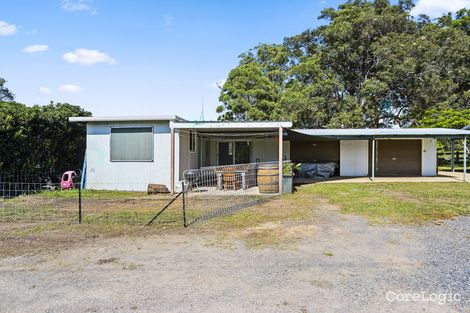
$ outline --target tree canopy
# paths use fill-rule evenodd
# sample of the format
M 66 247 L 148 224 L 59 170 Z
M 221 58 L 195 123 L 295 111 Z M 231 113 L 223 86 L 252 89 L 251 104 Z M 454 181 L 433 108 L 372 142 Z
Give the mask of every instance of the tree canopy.
M 470 109 L 461 110 L 447 109 L 432 109 L 425 112 L 422 119 L 418 122 L 421 127 L 453 128 L 456 129 L 461 129 L 470 125 Z
M 2 78 L 0 78 L 0 101 L 13 101 L 15 96 L 14 95 L 9 89 L 5 87 L 6 80 Z
M 330 8 L 323 10 L 319 18 L 325 21 L 324 25 L 314 29 L 309 29 L 298 35 L 286 38 L 282 44 L 261 44 L 241 55 L 239 65 L 230 72 L 220 94 L 221 105 L 217 108 L 220 120 L 293 120 L 295 127 L 364 127 L 417 126 L 428 109 L 470 109 L 470 58 L 469 9 L 462 9 L 453 15 L 449 13 L 435 20 L 423 15 L 416 19 L 409 15 L 414 3 L 409 0 L 402 0 L 392 5 L 386 0 L 353 0 L 341 5 L 336 9 Z
M 66 103 L 53 103 L 43 106 L 35 105 L 31 107 L 13 101 L 13 94 L 4 87 L 0 91 L 1 95 L 11 95 L 11 97 L 2 96 L 0 103 L 0 173 L 21 173 L 33 175 L 44 174 L 60 174 L 63 170 L 81 168 L 85 151 L 85 126 L 69 122 L 67 117 L 76 116 L 88 116 L 92 114 L 77 106 Z M 0 79 L 0 83 L 6 80 Z

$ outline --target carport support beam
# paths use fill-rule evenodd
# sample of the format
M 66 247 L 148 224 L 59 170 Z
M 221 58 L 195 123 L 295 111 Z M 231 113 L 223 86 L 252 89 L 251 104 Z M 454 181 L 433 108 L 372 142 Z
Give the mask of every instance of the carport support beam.
M 278 156 L 279 166 L 279 194 L 282 194 L 282 189 L 283 183 L 282 185 L 283 173 L 283 126 L 279 127 L 279 152 Z
M 451 148 L 450 146 L 451 150 L 451 171 L 454 172 L 455 172 L 455 167 L 454 152 L 455 152 L 454 147 L 454 139 L 451 139 Z
M 174 129 L 175 128 L 171 127 L 170 132 L 170 150 L 171 148 L 170 155 L 170 188 L 171 194 L 174 194 L 175 189 L 174 182 L 174 167 L 175 161 L 175 138 Z
M 371 159 L 372 157 L 371 164 L 372 165 L 371 172 L 371 180 L 374 181 L 375 179 L 375 150 L 376 142 L 374 137 L 372 140 L 372 154 Z
M 466 176 L 467 172 L 467 136 L 465 136 L 464 139 L 463 143 L 464 151 L 463 170 L 463 181 L 466 182 L 467 180 Z

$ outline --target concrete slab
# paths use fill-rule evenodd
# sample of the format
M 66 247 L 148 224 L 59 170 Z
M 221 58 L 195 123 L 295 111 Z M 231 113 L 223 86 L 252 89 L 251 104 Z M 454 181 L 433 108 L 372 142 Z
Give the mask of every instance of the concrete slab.
M 372 181 L 370 177 L 332 177 L 328 179 L 320 180 L 312 181 L 314 180 L 305 180 L 299 179 L 294 181 L 297 184 L 320 183 L 360 183 L 383 182 L 463 182 L 463 173 L 455 172 L 451 172 L 439 171 L 438 176 L 428 177 L 421 177 L 423 176 L 415 177 L 377 177 Z

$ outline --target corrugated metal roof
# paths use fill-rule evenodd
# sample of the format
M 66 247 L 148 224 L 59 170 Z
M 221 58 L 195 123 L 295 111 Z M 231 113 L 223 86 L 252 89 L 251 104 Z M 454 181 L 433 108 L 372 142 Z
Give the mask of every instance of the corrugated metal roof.
M 370 129 L 364 128 L 366 129 L 291 129 L 292 132 L 298 133 L 310 136 L 339 138 L 358 137 L 379 138 L 408 137 L 408 138 L 415 137 L 442 137 L 455 138 L 459 137 L 470 136 L 470 131 L 461 129 L 433 128 L 396 128 L 374 129 Z
M 185 121 L 184 119 L 178 116 L 174 115 L 151 115 L 147 116 L 107 116 L 85 117 L 70 117 L 69 120 L 71 122 L 125 122 L 148 121 Z

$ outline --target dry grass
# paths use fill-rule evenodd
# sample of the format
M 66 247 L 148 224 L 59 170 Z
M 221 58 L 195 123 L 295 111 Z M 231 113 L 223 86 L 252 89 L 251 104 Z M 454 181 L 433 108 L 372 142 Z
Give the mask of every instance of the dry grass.
M 340 208 L 344 213 L 358 214 L 368 218 L 371 223 L 393 223 L 416 224 L 450 218 L 463 214 L 470 214 L 470 188 L 468 184 L 460 183 L 369 183 L 365 184 L 318 184 L 301 187 L 295 194 L 274 198 L 267 203 L 193 225 L 186 229 L 182 227 L 182 210 L 180 202 L 169 208 L 154 225 L 149 226 L 145 225 L 163 205 L 167 203 L 169 196 L 147 196 L 141 193 L 89 193 L 84 200 L 84 224 L 78 225 L 76 207 L 68 208 L 67 204 L 73 200 L 73 192 L 62 194 L 54 202 L 51 194 L 22 197 L 13 200 L 22 210 L 9 210 L 0 202 L 0 249 L 0 256 L 57 251 L 103 238 L 126 236 L 146 236 L 168 234 L 186 234 L 206 236 L 208 245 L 230 248 L 237 244 L 242 244 L 251 249 L 271 247 L 282 249 L 295 248 L 297 242 L 316 231 L 315 210 L 320 207 Z M 204 210 L 204 201 L 198 206 L 196 200 L 192 198 L 190 213 L 198 214 L 199 210 Z M 229 197 L 219 201 L 230 201 Z M 34 207 L 27 207 L 31 203 L 35 203 Z
M 169 196 L 146 196 L 139 193 L 126 194 L 106 192 L 105 196 L 94 192 L 85 197 L 83 203 L 84 215 L 82 224 L 77 223 L 77 211 L 75 205 L 69 206 L 73 191 L 54 200 L 51 194 L 20 197 L 13 200 L 17 208 L 22 206 L 23 210 L 3 210 L 0 220 L 0 256 L 62 250 L 80 244 L 104 238 L 124 236 L 144 236 L 193 232 L 202 235 L 212 234 L 209 244 L 230 247 L 234 241 L 241 241 L 250 248 L 271 246 L 286 247 L 300 236 L 281 225 L 287 221 L 304 222 L 312 215 L 311 201 L 300 201 L 296 198 L 290 197 L 277 198 L 262 205 L 244 209 L 233 214 L 224 216 L 193 225 L 186 229 L 182 228 L 182 211 L 181 202 L 177 202 L 164 212 L 154 224 L 146 226 L 147 222 L 168 202 Z M 197 203 L 195 199 L 190 199 L 190 214 L 198 214 L 199 210 L 204 210 L 203 206 L 206 202 Z M 271 229 L 259 226 L 268 224 L 277 226 Z M 226 201 L 230 201 L 229 197 L 218 201 Z

